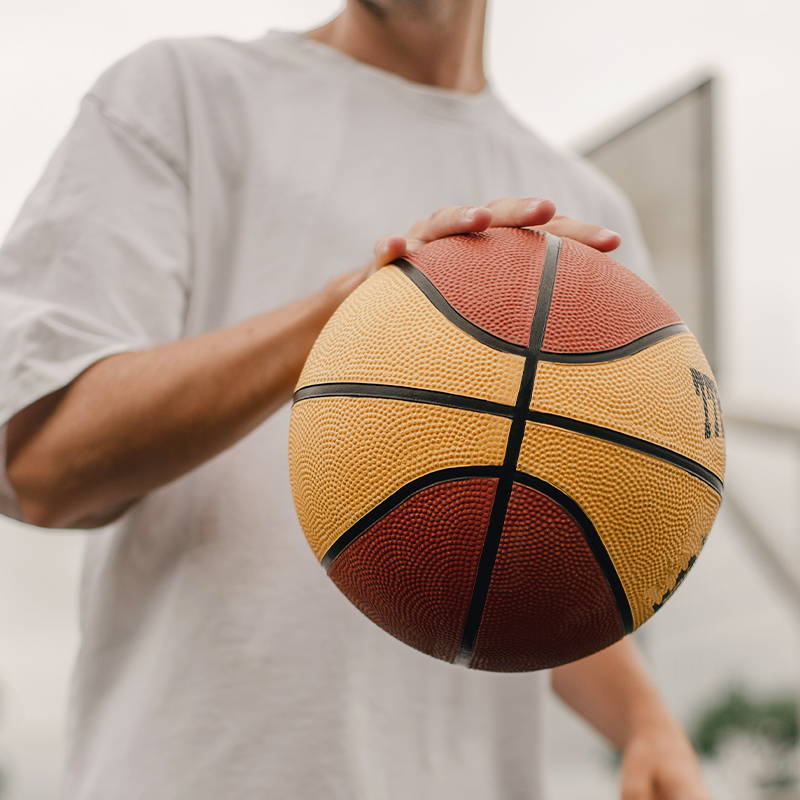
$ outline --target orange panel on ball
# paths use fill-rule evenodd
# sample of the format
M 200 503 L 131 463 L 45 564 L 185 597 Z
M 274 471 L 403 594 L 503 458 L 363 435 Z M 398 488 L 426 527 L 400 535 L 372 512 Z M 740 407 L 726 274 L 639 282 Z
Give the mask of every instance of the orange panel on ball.
M 372 398 L 327 397 L 303 400 L 294 404 L 290 434 L 290 474 L 296 507 L 301 524 L 316 555 L 320 560 L 336 540 L 371 509 L 411 481 L 435 471 L 447 468 L 498 465 L 503 462 L 510 423 L 508 419 L 480 413 L 418 403 Z
M 531 407 L 532 411 L 553 414 L 612 429 L 665 447 L 700 463 L 722 480 L 725 467 L 725 444 L 722 418 L 710 369 L 696 340 L 690 333 L 672 336 L 629 357 L 598 364 L 566 364 L 542 362 L 538 365 Z
M 352 382 L 408 387 L 460 395 L 508 405 L 515 403 L 525 358 L 499 351 L 479 342 L 447 320 L 400 270 L 390 266 L 382 269 L 350 295 L 326 325 L 305 365 L 298 384 L 299 388 L 316 384 Z
M 700 551 L 718 510 L 721 498 L 710 486 L 676 466 L 626 448 L 551 426 L 528 423 L 517 468 L 555 486 L 574 500 L 592 521 L 612 560 L 630 603 L 635 628 L 648 619 L 676 588 Z

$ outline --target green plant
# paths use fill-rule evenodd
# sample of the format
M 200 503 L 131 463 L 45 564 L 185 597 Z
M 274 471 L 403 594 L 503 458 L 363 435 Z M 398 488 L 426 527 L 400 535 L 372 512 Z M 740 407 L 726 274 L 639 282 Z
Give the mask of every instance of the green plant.
M 749 695 L 739 687 L 731 690 L 702 713 L 694 727 L 692 739 L 697 750 L 704 757 L 713 757 L 726 739 L 736 734 L 749 736 L 762 740 L 779 749 L 790 749 L 798 743 L 798 704 L 796 699 L 789 695 L 760 700 Z

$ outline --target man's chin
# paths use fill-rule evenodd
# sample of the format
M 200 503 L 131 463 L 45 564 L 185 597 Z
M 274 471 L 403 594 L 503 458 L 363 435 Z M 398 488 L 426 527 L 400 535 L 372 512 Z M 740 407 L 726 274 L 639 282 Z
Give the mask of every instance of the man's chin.
M 401 17 L 409 20 L 435 22 L 441 23 L 447 20 L 457 11 L 468 4 L 469 0 L 355 0 L 359 4 L 380 19 L 386 19 L 390 17 Z

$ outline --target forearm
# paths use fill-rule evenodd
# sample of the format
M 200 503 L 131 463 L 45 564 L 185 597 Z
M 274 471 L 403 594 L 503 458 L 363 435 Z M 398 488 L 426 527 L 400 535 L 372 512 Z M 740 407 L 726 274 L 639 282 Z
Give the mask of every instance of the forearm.
M 601 228 L 554 215 L 556 207 L 548 200 L 503 198 L 480 208 L 448 207 L 416 222 L 405 236 L 386 236 L 377 243 L 373 260 L 363 270 L 342 276 L 314 297 L 230 329 L 143 352 L 112 356 L 91 367 L 66 388 L 21 411 L 8 425 L 7 472 L 25 517 L 38 526 L 92 527 L 113 520 L 128 504 L 196 467 L 240 439 L 289 398 L 314 339 L 337 305 L 369 274 L 419 246 L 445 236 L 486 230 L 490 226 L 539 226 L 560 236 L 569 236 L 604 251 L 615 249 L 620 237 Z
M 676 725 L 643 668 L 630 636 L 614 645 L 589 657 L 553 670 L 551 679 L 553 688 L 560 698 L 595 727 L 603 735 L 620 748 L 625 746 L 636 731 L 654 725 Z
M 629 637 L 599 653 L 577 662 L 557 668 L 552 674 L 553 687 L 562 699 L 623 751 L 620 788 L 622 796 L 644 800 L 711 800 L 704 787 L 700 765 L 686 735 L 668 711 L 642 668 L 636 651 Z
M 25 517 L 35 524 L 52 527 L 89 527 L 109 521 L 134 500 L 195 468 L 241 439 L 289 399 L 314 339 L 335 309 L 362 277 L 352 273 L 331 283 L 322 291 L 292 305 L 223 330 L 140 352 L 125 353 L 104 359 L 83 373 L 64 391 L 19 414 L 9 423 L 7 471 Z

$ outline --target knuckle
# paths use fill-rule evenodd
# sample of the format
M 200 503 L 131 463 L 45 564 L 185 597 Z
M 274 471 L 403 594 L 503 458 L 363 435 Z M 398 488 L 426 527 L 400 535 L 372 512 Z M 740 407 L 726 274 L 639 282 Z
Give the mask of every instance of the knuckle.
M 526 209 L 530 209 L 537 208 L 543 204 L 552 202 L 543 198 L 537 197 L 528 197 L 519 201 Z
M 442 220 L 442 218 L 450 217 L 462 211 L 467 207 L 455 206 L 446 206 L 435 211 L 428 219 L 434 222 L 438 222 Z
M 421 234 L 426 230 L 430 223 L 431 217 L 417 220 L 409 229 L 406 234 L 407 237 L 414 238 L 421 238 Z

